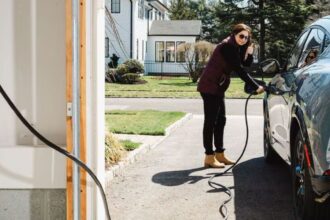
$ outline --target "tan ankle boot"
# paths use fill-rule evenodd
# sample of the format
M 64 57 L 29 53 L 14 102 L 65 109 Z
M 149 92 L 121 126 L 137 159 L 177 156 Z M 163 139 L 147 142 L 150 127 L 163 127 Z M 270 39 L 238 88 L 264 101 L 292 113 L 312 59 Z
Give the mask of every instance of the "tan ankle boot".
M 226 165 L 231 165 L 235 163 L 235 161 L 233 161 L 228 158 L 224 155 L 224 152 L 220 153 L 215 153 L 215 156 L 216 160 L 220 162 L 225 164 Z
M 207 155 L 205 156 L 204 165 L 206 167 L 219 168 L 223 168 L 226 166 L 222 163 L 220 163 L 216 160 L 214 155 Z

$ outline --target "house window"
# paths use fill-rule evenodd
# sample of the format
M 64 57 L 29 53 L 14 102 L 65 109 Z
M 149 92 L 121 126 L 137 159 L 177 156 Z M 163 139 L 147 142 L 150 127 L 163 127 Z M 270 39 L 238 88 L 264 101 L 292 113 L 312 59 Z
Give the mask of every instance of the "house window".
M 144 0 L 139 0 L 138 3 L 138 17 L 141 19 L 143 19 L 144 15 Z
M 154 13 L 152 9 L 150 12 L 149 20 L 152 20 L 153 19 L 153 15 Z
M 166 62 L 175 62 L 175 42 L 166 42 Z
M 105 58 L 109 58 L 109 39 L 107 36 L 105 39 Z
M 137 38 L 137 59 L 139 59 L 139 40 Z
M 186 43 L 183 41 L 180 41 L 176 42 L 176 62 L 185 62 L 185 52 L 183 46 Z
M 111 0 L 111 13 L 120 13 L 120 0 Z
M 164 42 L 157 41 L 159 42 L 155 42 L 155 61 L 158 62 L 164 62 Z
M 145 8 L 144 13 L 146 21 L 148 18 L 149 20 L 149 12 L 147 8 Z

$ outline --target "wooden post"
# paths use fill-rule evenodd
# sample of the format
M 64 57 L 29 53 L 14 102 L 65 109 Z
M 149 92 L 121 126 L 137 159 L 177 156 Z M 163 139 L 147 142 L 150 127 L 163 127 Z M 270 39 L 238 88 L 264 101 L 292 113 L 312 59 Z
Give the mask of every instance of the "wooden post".
M 81 127 L 80 132 L 81 135 L 80 140 L 81 145 L 80 150 L 81 160 L 85 162 L 87 157 L 86 152 L 87 152 L 86 147 L 86 89 L 86 0 L 80 0 L 80 91 L 80 110 L 81 114 L 80 123 Z M 86 220 L 86 202 L 87 204 L 86 197 L 86 171 L 80 168 L 81 176 L 81 219 Z
M 80 43 L 80 59 L 79 63 L 80 67 L 80 114 L 81 114 L 80 121 L 81 128 L 80 129 L 80 159 L 86 163 L 86 45 L 86 7 L 85 0 L 80 0 Z M 72 103 L 72 64 L 73 60 L 72 55 L 72 0 L 66 0 L 66 95 L 67 103 Z M 66 195 L 67 201 L 67 220 L 73 219 L 73 195 L 72 172 L 72 161 L 67 159 L 67 191 Z M 81 181 L 80 179 L 81 187 L 81 202 L 80 200 L 81 208 L 81 219 L 84 220 L 86 219 L 86 172 L 82 169 L 80 169 L 81 173 L 80 172 Z M 72 138 L 72 117 L 66 116 L 66 125 L 67 129 L 66 136 L 67 150 L 72 153 L 72 147 L 73 143 Z

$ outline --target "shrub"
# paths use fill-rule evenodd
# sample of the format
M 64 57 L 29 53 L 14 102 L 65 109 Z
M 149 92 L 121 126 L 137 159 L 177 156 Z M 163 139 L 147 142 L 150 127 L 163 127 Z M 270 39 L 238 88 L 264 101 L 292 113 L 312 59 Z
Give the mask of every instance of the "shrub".
M 105 74 L 105 81 L 109 83 L 114 83 L 118 81 L 117 78 L 116 74 L 117 74 L 115 69 L 108 69 Z
M 117 82 L 125 84 L 132 84 L 138 82 L 140 78 L 140 73 L 144 72 L 143 66 L 139 61 L 130 59 L 130 60 L 125 61 L 123 64 L 118 65 L 117 69 L 115 70 L 114 79 L 112 82 Z M 106 76 L 110 78 L 112 74 L 110 71 Z
M 122 77 L 125 82 L 123 83 L 132 84 L 136 82 L 140 79 L 140 75 L 135 73 L 126 73 L 128 74 L 124 74 Z
M 105 146 L 106 144 L 105 153 L 105 158 L 106 164 L 110 165 L 118 163 L 125 154 L 125 150 L 121 143 L 118 140 L 112 133 L 106 132 L 105 139 Z
M 130 59 L 126 61 L 122 64 L 125 64 L 126 65 L 128 69 L 127 74 L 128 72 L 131 73 L 142 73 L 144 72 L 144 68 L 143 64 L 141 64 L 138 60 Z
M 118 64 L 118 61 L 120 57 L 119 58 L 116 54 L 112 54 L 111 58 L 110 56 L 111 61 L 108 63 L 108 67 L 111 68 L 117 68 Z
M 121 76 L 129 72 L 128 69 L 127 65 L 125 64 L 121 64 L 117 67 L 116 72 L 116 74 L 121 75 Z

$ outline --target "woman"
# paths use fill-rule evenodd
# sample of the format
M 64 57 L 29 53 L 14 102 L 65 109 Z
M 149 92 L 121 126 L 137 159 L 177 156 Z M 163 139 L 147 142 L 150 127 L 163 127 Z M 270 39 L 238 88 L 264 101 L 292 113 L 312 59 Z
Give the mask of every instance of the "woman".
M 253 52 L 253 47 L 251 44 L 251 28 L 244 24 L 237 24 L 234 27 L 230 36 L 217 45 L 212 55 L 199 80 L 197 90 L 200 92 L 203 99 L 204 107 L 204 116 L 203 143 L 206 155 L 204 162 L 205 167 L 222 168 L 226 165 L 228 165 L 235 163 L 224 155 L 223 137 L 224 127 L 226 122 L 224 96 L 227 89 L 230 83 L 230 73 L 235 72 L 246 83 L 250 84 L 255 89 L 258 94 L 264 91 L 263 87 L 257 84 L 253 79 L 241 66 L 250 66 L 253 60 L 252 54 Z M 214 137 L 215 155 L 213 148 L 213 136 Z

